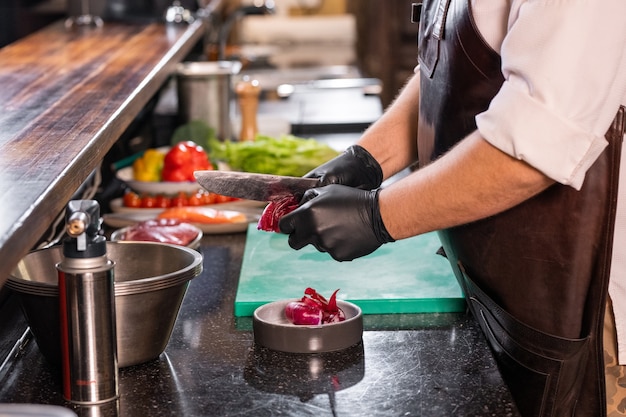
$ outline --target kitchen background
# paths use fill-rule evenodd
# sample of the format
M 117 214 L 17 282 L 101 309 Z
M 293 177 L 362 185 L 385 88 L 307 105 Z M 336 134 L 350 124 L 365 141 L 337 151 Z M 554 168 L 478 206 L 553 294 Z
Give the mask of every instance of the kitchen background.
M 37 165 L 16 169 L 22 181 L 11 181 L 9 190 L 25 188 L 21 198 L 5 195 L 5 208 L 20 207 L 15 221 L 5 217 L 3 225 L 19 224 L 25 210 L 37 209 L 35 221 L 28 223 L 18 252 L 53 241 L 60 233 L 52 234 L 60 203 L 92 194 L 96 188 L 99 201 L 105 201 L 121 190 L 112 165 L 149 147 L 166 143 L 178 123 L 175 76 L 169 72 L 180 60 L 240 59 L 244 65 L 240 73 L 259 79 L 263 89 L 258 111 L 259 133 L 290 133 L 318 139 L 339 148 L 349 145 L 379 116 L 411 74 L 416 62 L 416 25 L 410 22 L 412 0 L 275 0 L 272 14 L 264 14 L 251 2 L 216 0 L 201 4 L 209 23 L 207 31 L 199 24 L 155 29 L 152 25 L 142 25 L 138 35 L 132 29 L 107 26 L 107 20 L 160 21 L 174 0 L 0 0 L 0 47 L 21 39 L 18 46 L 50 42 L 48 35 L 66 37 L 63 25 L 69 7 L 84 1 L 103 10 L 105 26 L 100 37 L 96 31 L 82 38 L 80 30 L 67 37 L 93 49 L 85 61 L 90 64 L 106 59 L 96 72 L 84 70 L 101 91 L 122 80 L 130 84 L 112 97 L 115 105 L 102 112 L 102 99 L 84 100 L 92 91 L 84 88 L 78 100 L 63 77 L 65 66 L 49 71 L 44 59 L 41 66 L 27 54 L 20 55 L 21 68 L 37 68 L 34 78 L 19 78 L 20 87 L 0 91 L 27 91 L 45 99 L 45 104 L 34 103 L 35 113 L 44 112 L 45 128 L 67 118 L 53 152 L 42 150 L 45 158 L 63 146 L 75 148 L 68 165 L 51 160 L 45 167 L 60 175 L 64 166 L 72 168 L 59 185 L 41 186 L 33 194 L 21 182 L 37 184 Z M 364 342 L 335 356 L 298 360 L 257 347 L 254 343 L 251 318 L 234 315 L 240 278 L 257 267 L 244 261 L 247 253 L 256 253 L 261 261 L 270 260 L 271 266 L 257 268 L 280 278 L 288 274 L 276 271 L 279 264 L 298 276 L 301 269 L 330 276 L 315 267 L 292 268 L 248 247 L 247 233 L 207 234 L 202 238 L 203 272 L 190 286 L 166 354 L 155 361 L 122 369 L 120 410 L 123 417 L 143 416 L 217 415 L 345 415 L 518 416 L 477 323 L 466 313 L 460 291 L 456 287 L 454 313 L 420 314 L 365 314 Z M 15 297 L 0 285 L 0 403 L 62 404 L 59 373 L 51 370 L 35 344 Z M 366 266 L 375 297 L 390 295 L 388 277 L 396 281 L 400 275 L 388 265 L 430 265 L 402 252 L 381 251 L 380 256 L 396 256 L 400 261 L 373 262 L 381 269 Z M 36 148 L 42 135 L 18 114 L 1 120 L 18 121 Z M 13 80 L 11 53 L 0 54 L 0 68 L 4 68 L 3 87 Z M 103 124 L 92 123 L 81 136 L 70 130 L 102 115 Z M 11 247 L 1 253 L 5 268 L 20 255 Z M 129 117 L 122 118 L 114 111 L 131 96 Z M 360 272 L 337 274 L 348 279 L 358 275 L 358 289 L 368 288 Z M 437 240 L 426 256 L 438 263 L 448 262 L 436 254 Z M 278 96 L 276 84 L 294 87 L 287 97 Z M 183 7 L 198 9 L 197 0 L 179 0 Z M 103 54 L 93 53 L 113 39 L 113 47 Z M 305 260 L 315 260 L 304 251 L 287 251 L 288 255 L 301 254 Z M 72 72 L 80 85 L 84 65 Z M 54 21 L 53 29 L 26 38 Z M 286 285 L 268 286 L 272 296 Z M 28 158 L 18 145 L 19 162 Z M 161 259 L 171 260 L 166 256 L 146 256 L 146 260 Z M 88 155 L 75 157 L 81 149 L 92 150 Z M 384 302 L 382 306 L 397 308 L 399 304 Z M 13 113 L 27 109 L 28 100 Z M 38 84 L 25 83 L 38 76 Z M 400 286 L 402 300 L 408 293 Z M 52 113 L 47 106 L 61 107 Z M 271 239 L 286 239 L 276 233 Z M 273 246 L 261 241 L 263 249 Z
M 213 11 L 205 38 L 188 59 L 196 60 L 237 59 L 243 62 L 242 74 L 253 74 L 255 78 L 261 78 L 267 93 L 274 83 L 340 78 L 366 80 L 362 96 L 349 112 L 339 112 L 350 120 L 333 121 L 325 118 L 338 113 L 328 103 L 340 101 L 325 95 L 311 105 L 318 109 L 326 108 L 327 113 L 320 115 L 316 112 L 308 122 L 305 116 L 298 115 L 299 123 L 292 121 L 294 110 L 283 100 L 265 100 L 259 111 L 259 130 L 281 129 L 283 125 L 275 121 L 278 113 L 291 125 L 291 133 L 302 135 L 322 135 L 327 132 L 316 130 L 320 126 L 334 125 L 333 130 L 358 134 L 379 115 L 383 108 L 389 104 L 411 73 L 416 62 L 416 26 L 410 22 L 411 0 L 278 0 L 265 4 L 273 9 L 271 14 L 257 14 L 254 3 L 243 0 L 214 0 L 196 4 L 191 0 L 182 0 L 181 5 L 195 11 L 199 7 L 209 7 Z M 171 134 L 178 123 L 175 104 L 168 100 L 174 90 L 167 85 L 146 107 L 109 152 L 102 165 L 103 176 L 99 198 L 106 202 L 120 192 L 114 173 L 107 168 L 113 162 L 149 147 L 169 142 Z M 74 7 L 79 0 L 3 0 L 0 6 L 0 47 L 24 37 L 53 22 L 67 18 L 70 7 Z M 88 0 L 90 7 L 104 11 L 105 20 L 162 20 L 172 0 Z M 0 364 L 4 360 L 21 333 L 11 334 L 12 324 L 0 321 Z M 0 309 L 8 297 L 6 289 L 0 287 Z
M 274 16 L 249 16 L 237 21 L 228 42 L 235 45 L 247 44 L 249 52 L 267 51 L 272 48 L 282 50 L 280 60 L 274 61 L 282 66 L 294 65 L 303 66 L 350 63 L 356 65 L 363 75 L 380 79 L 384 88 L 380 96 L 384 106 L 388 105 L 416 65 L 416 26 L 410 22 L 411 0 L 274 0 Z M 78 0 L 3 0 L 0 5 L 0 47 L 10 43 L 54 21 L 67 17 L 68 2 Z M 172 0 L 88 0 L 96 8 L 101 8 L 105 5 L 114 6 L 127 10 L 127 14 L 119 13 L 118 18 L 131 19 L 161 18 Z M 252 4 L 252 0 L 203 0 L 207 5 L 215 4 L 216 15 L 225 22 L 236 11 L 245 6 Z M 208 54 L 215 53 L 215 44 L 207 49 Z M 304 16 L 310 18 L 306 24 L 302 25 Z
M 13 42 L 51 23 L 76 13 L 86 4 L 108 21 L 162 21 L 175 2 L 208 21 L 205 38 L 187 59 L 194 61 L 237 60 L 244 64 L 234 83 L 246 76 L 259 80 L 263 91 L 257 119 L 260 133 L 272 135 L 286 133 L 307 137 L 336 132 L 359 134 L 389 105 L 412 72 L 416 62 L 416 24 L 410 23 L 411 0 L 277 0 L 270 1 L 251 0 L 4 0 L 0 6 L 0 46 Z M 98 197 L 106 210 L 107 201 L 120 196 L 121 189 L 111 164 L 149 148 L 168 145 L 175 128 L 187 120 L 181 120 L 175 82 L 175 76 L 171 81 L 153 98 L 108 153 L 102 164 L 102 189 Z M 290 93 L 289 101 L 276 96 L 279 85 L 342 80 L 350 85 L 341 86 L 304 87 L 305 91 Z M 232 134 L 237 137 L 241 125 L 239 107 L 234 103 L 231 112 Z M 355 137 L 343 136 L 352 142 Z

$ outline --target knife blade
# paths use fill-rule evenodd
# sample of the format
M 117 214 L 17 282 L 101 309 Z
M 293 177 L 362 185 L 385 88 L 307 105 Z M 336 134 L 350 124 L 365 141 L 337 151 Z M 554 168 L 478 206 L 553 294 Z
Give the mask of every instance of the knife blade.
M 231 171 L 209 170 L 203 171 L 195 171 L 194 175 L 197 181 L 202 187 L 211 192 L 227 196 L 258 201 L 271 201 L 282 196 L 289 194 L 301 197 L 306 190 L 320 186 L 319 179 L 315 178 L 306 178 L 254 173 Z

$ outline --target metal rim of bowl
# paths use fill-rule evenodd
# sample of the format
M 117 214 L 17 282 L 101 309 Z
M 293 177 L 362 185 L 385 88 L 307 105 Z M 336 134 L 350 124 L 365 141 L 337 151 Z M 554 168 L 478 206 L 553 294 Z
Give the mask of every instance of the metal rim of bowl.
M 200 274 L 202 270 L 202 254 L 195 250 L 178 245 L 154 242 L 118 241 L 112 243 L 118 245 L 164 245 L 179 250 L 183 251 L 192 256 L 193 260 L 188 266 L 177 271 L 153 277 L 143 278 L 138 280 L 122 282 L 115 282 L 115 296 L 120 296 L 152 291 L 163 289 L 178 285 L 194 278 Z M 53 297 L 58 296 L 58 286 L 56 285 L 26 280 L 10 275 L 5 285 L 12 290 L 27 294 Z M 50 248 L 36 250 L 30 253 L 41 251 L 49 250 Z
M 130 244 L 145 245 L 161 245 L 180 250 L 185 251 L 193 257 L 193 261 L 186 267 L 177 271 L 153 277 L 145 278 L 137 280 L 115 283 L 115 295 L 135 294 L 135 293 L 152 291 L 158 289 L 167 288 L 188 281 L 198 275 L 202 269 L 202 255 L 197 251 L 183 246 L 163 243 L 151 242 L 142 242 L 121 241 L 113 243 L 124 245 Z

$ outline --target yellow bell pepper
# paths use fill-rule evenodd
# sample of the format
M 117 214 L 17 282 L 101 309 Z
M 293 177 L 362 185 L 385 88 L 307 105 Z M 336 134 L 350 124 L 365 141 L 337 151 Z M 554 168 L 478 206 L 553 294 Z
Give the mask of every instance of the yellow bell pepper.
M 144 154 L 133 163 L 133 175 L 135 180 L 140 181 L 146 181 L 157 182 L 161 180 L 161 171 L 162 171 L 165 154 L 155 149 L 149 149 L 144 152 Z

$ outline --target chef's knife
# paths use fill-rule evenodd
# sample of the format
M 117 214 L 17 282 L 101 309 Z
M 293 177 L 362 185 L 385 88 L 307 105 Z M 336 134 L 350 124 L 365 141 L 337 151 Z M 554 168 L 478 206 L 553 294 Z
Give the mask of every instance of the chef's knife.
M 195 171 L 194 175 L 199 184 L 208 191 L 222 195 L 258 201 L 271 201 L 282 196 L 289 194 L 301 197 L 304 193 L 308 189 L 320 186 L 318 178 L 306 178 L 242 172 L 213 170 L 207 170 L 205 171 Z

